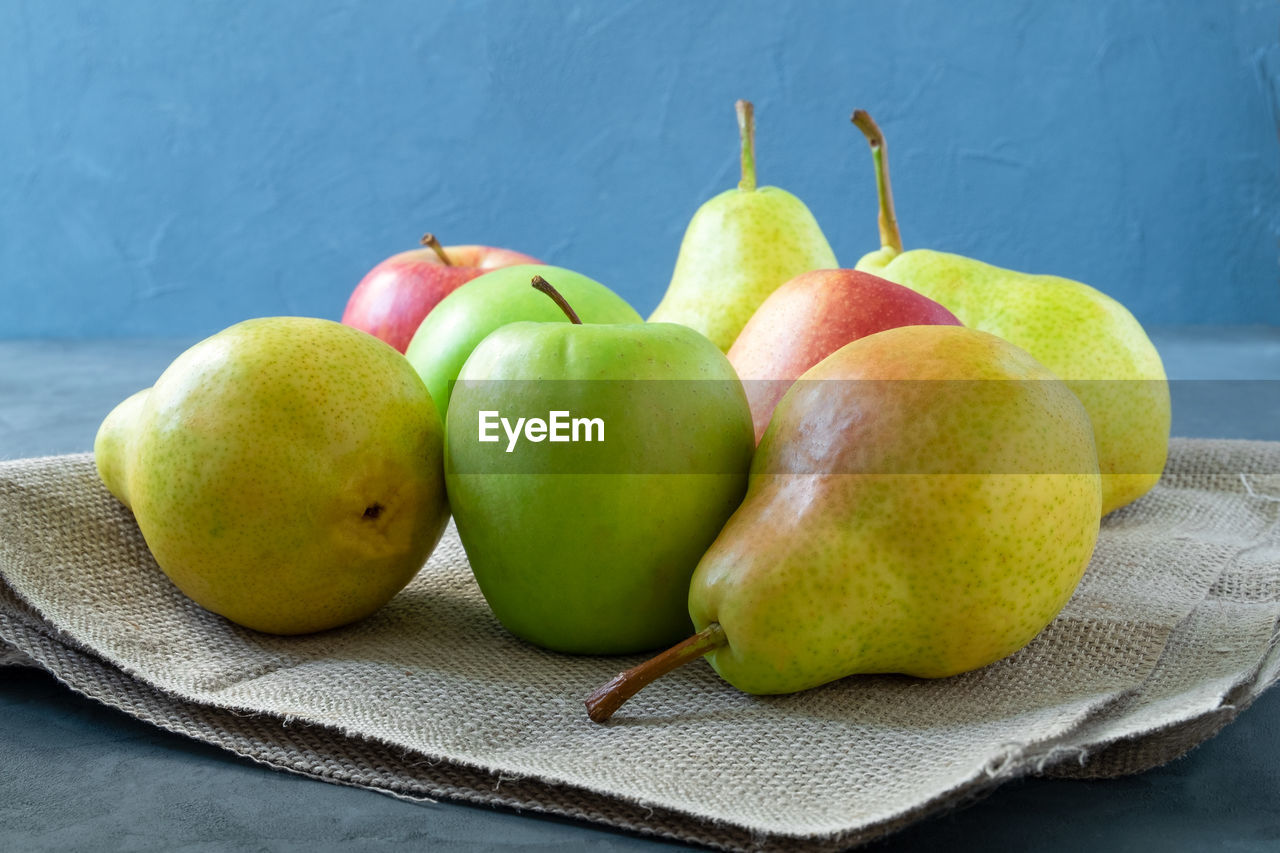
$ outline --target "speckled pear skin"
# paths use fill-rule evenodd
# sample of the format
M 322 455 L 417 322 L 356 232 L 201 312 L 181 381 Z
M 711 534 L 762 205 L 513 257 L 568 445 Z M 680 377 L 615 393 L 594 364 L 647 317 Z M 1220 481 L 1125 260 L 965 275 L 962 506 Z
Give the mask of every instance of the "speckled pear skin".
M 100 478 L 114 496 L 127 506 L 130 505 L 127 490 L 126 466 L 133 453 L 131 442 L 138 432 L 135 427 L 151 391 L 150 387 L 136 392 L 114 407 L 101 424 L 95 436 L 94 447 L 95 464 Z
M 804 374 L 780 402 L 753 462 L 747 496 L 698 565 L 689 594 L 690 613 L 698 630 L 715 621 L 723 627 L 728 643 L 707 658 L 731 685 L 755 694 L 789 693 L 860 673 L 900 673 L 934 679 L 976 669 L 1020 649 L 1050 622 L 1073 593 L 1090 559 L 1099 531 L 1100 485 L 1091 428 L 1078 398 L 1025 352 L 990 334 L 955 326 L 911 326 L 884 331 L 846 345 Z M 1044 380 L 990 383 L 821 381 L 823 380 Z M 966 404 L 977 385 L 983 406 Z
M 1025 349 L 1069 385 L 1083 403 L 1093 425 L 1103 479 L 1103 514 L 1140 498 L 1158 482 L 1167 457 L 1171 418 L 1169 389 L 1160 356 L 1136 318 L 1119 302 L 1087 285 L 1060 277 L 1017 273 L 958 255 L 929 250 L 911 250 L 896 255 L 883 249 L 863 257 L 857 268 L 902 284 L 946 306 L 968 327 L 989 331 Z
M 443 475 L 443 430 L 433 402 L 413 368 L 392 347 L 363 332 L 327 320 L 275 316 L 241 322 L 197 344 L 176 358 L 150 389 L 130 397 L 106 417 L 94 446 L 98 469 L 110 491 L 131 508 L 157 564 L 182 592 L 204 607 L 246 627 L 277 634 L 299 634 L 335 627 L 365 617 L 390 599 L 417 573 L 441 535 L 448 517 Z
M 793 277 L 810 270 L 836 268 L 837 261 L 815 218 L 796 196 L 773 186 L 752 190 L 730 189 L 705 202 L 695 213 L 685 233 L 669 287 L 649 320 L 684 324 L 702 333 L 726 353 L 753 313 L 774 290 Z

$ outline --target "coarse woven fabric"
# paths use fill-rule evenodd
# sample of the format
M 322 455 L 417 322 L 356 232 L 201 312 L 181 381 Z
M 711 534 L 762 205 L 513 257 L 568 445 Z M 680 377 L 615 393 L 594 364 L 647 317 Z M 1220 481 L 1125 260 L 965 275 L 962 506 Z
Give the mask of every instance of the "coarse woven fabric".
M 1163 481 L 1147 497 L 1105 518 L 1095 557 L 1079 589 L 1059 618 L 1023 651 L 979 671 L 935 682 L 894 676 L 858 676 L 790 697 L 751 697 L 726 686 L 703 662 L 688 666 L 642 691 L 608 726 L 590 724 L 581 701 L 593 688 L 641 658 L 568 657 L 539 650 L 506 634 L 483 602 L 453 528 L 409 587 L 373 616 L 353 626 L 305 637 L 274 637 L 240 628 L 186 600 L 156 567 L 129 512 L 100 485 L 89 454 L 0 462 L 0 664 L 40 665 L 79 692 L 150 722 L 285 770 L 410 797 L 445 798 L 551 813 L 722 849 L 836 849 L 870 840 L 1027 773 L 1102 777 L 1138 772 L 1171 760 L 1214 733 L 1280 676 L 1280 443 L 1175 439 Z

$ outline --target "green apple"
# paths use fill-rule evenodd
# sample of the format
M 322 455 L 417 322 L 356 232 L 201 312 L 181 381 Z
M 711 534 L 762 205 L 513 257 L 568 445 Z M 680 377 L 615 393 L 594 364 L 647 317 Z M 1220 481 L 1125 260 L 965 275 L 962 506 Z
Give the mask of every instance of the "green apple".
M 174 360 L 153 386 L 126 399 L 103 421 L 95 442 L 95 459 L 104 484 L 131 509 L 158 565 L 183 593 L 205 608 L 247 627 L 278 634 L 308 633 L 361 619 L 389 600 L 418 572 L 442 534 L 448 515 L 443 478 L 441 421 L 421 380 L 396 350 L 367 333 L 326 320 L 277 316 L 241 322 L 193 346 Z
M 743 497 L 755 439 L 744 389 L 724 355 L 703 335 L 678 324 L 583 324 L 558 322 L 518 322 L 499 328 L 478 345 L 461 370 L 448 411 L 445 450 L 446 481 L 457 527 L 479 586 L 499 620 L 515 635 L 552 650 L 594 654 L 638 652 L 667 644 L 691 630 L 687 604 L 689 579 L 700 557 Z
M 643 319 L 623 299 L 601 284 L 581 274 L 554 266 L 525 264 L 498 269 L 467 282 L 442 299 L 423 321 L 408 346 L 405 355 L 424 381 L 444 420 L 447 411 L 452 384 L 470 354 L 489 333 L 509 323 L 519 321 L 566 322 L 565 316 L 553 302 L 530 287 L 531 278 L 538 274 L 552 281 L 575 307 L 585 323 L 639 323 Z

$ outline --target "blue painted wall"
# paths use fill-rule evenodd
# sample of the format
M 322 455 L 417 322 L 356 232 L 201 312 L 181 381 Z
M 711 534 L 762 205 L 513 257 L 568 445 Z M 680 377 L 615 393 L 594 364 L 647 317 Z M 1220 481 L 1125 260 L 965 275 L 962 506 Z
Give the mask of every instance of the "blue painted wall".
M 866 147 L 846 120 L 853 107 L 868 108 L 889 134 L 899 213 L 908 245 L 950 249 L 1011 267 L 1077 277 L 1120 297 L 1146 324 L 1280 322 L 1280 6 L 1275 2 L 949 2 L 528 2 L 217 2 L 0 0 L 0 337 L 202 335 L 246 317 L 283 313 L 339 317 L 349 291 L 370 266 L 432 229 L 448 243 L 481 242 L 513 247 L 600 278 L 647 313 L 666 287 L 684 225 L 699 203 L 736 182 L 735 97 L 757 102 L 760 180 L 788 188 L 808 202 L 845 265 L 876 245 L 874 190 Z

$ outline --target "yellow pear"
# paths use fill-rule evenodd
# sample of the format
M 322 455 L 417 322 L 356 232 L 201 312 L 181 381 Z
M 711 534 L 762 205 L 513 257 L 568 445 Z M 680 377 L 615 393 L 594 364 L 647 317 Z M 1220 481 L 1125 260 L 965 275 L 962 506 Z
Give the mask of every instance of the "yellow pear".
M 364 617 L 392 598 L 418 571 L 441 536 L 448 515 L 443 476 L 443 432 L 438 412 L 416 371 L 396 350 L 366 333 L 327 320 L 275 316 L 241 322 L 197 344 L 177 357 L 152 387 L 127 398 L 106 417 L 95 440 L 95 460 L 103 483 L 132 510 L 157 564 L 181 591 L 205 608 L 247 627 L 278 634 L 299 634 L 338 626 Z
M 669 287 L 649 320 L 682 324 L 699 331 L 726 353 L 753 313 L 775 289 L 796 276 L 812 270 L 836 268 L 837 261 L 821 229 L 806 205 L 791 193 L 776 187 L 756 187 L 753 111 L 751 103 L 738 100 L 737 107 L 742 146 L 740 186 L 721 193 L 704 203 L 695 213 L 686 230 Z
M 689 611 L 698 633 L 683 643 L 614 679 L 586 702 L 592 720 L 602 721 L 654 677 L 704 655 L 725 681 L 750 694 L 797 692 L 857 673 L 900 673 L 934 679 L 976 669 L 1022 648 L 1052 620 L 1070 597 L 1088 565 L 1099 532 L 1101 489 L 1092 430 L 1081 403 L 1066 386 L 1024 351 L 993 335 L 957 326 L 923 325 L 894 328 L 849 343 L 804 373 L 780 400 L 754 457 L 746 497 L 699 563 L 690 582 Z
M 882 248 L 863 257 L 856 268 L 901 284 L 945 306 L 966 326 L 993 333 L 1025 349 L 1070 386 L 1082 402 L 1092 422 L 1103 479 L 1103 514 L 1140 498 L 1159 481 L 1167 456 L 1171 417 L 1169 388 L 1160 356 L 1138 321 L 1120 302 L 1085 284 L 1060 277 L 1016 272 L 957 255 L 925 249 L 904 251 L 893 207 L 884 136 L 866 112 L 856 111 L 853 122 L 868 136 L 875 164 L 880 205 L 879 222 Z

